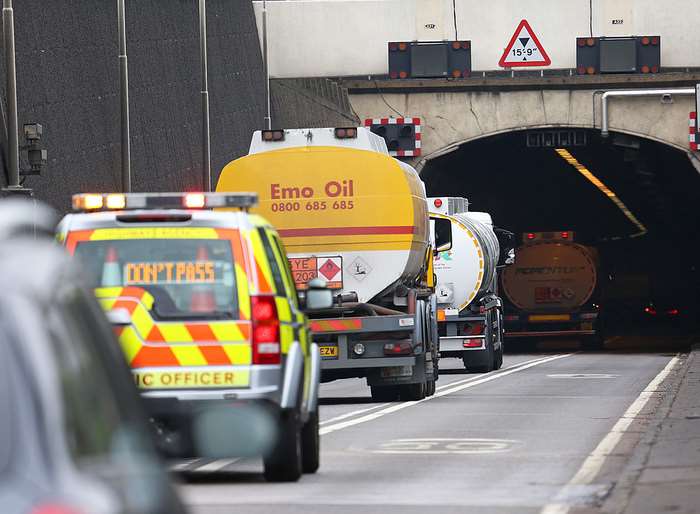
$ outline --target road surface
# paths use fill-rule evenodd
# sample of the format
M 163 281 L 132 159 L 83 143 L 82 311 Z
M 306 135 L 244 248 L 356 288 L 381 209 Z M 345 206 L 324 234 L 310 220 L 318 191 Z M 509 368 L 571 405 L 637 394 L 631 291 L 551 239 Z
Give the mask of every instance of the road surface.
M 647 400 L 642 392 L 672 366 L 674 353 L 586 353 L 573 351 L 506 355 L 503 370 L 483 375 L 465 373 L 458 359 L 442 359 L 437 395 L 420 402 L 373 404 L 363 380 L 349 379 L 322 385 L 322 464 L 317 475 L 305 475 L 299 483 L 269 484 L 261 478 L 262 461 L 203 460 L 181 463 L 179 468 L 188 481 L 180 489 L 194 514 L 252 513 L 259 514 L 281 513 L 332 514 L 359 513 L 416 514 L 428 511 L 443 513 L 563 513 L 562 505 L 593 504 L 610 489 L 612 482 L 595 480 L 597 471 L 611 463 L 589 456 L 598 447 L 616 443 L 621 417 L 633 418 Z

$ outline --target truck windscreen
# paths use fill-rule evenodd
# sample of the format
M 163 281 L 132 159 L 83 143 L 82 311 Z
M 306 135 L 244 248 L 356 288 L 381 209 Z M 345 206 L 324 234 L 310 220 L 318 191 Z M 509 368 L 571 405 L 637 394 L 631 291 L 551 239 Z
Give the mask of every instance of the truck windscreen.
M 91 278 L 93 287 L 141 287 L 154 297 L 153 312 L 159 318 L 182 318 L 199 317 L 231 319 L 237 316 L 238 312 L 235 271 L 230 241 L 223 239 L 116 239 L 79 242 L 74 253 Z

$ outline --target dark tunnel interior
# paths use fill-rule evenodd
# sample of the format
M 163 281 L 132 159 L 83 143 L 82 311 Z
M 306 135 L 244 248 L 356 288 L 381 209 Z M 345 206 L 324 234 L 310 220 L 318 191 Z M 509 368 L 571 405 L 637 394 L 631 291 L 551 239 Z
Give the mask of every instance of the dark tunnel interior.
M 470 210 L 490 212 L 496 226 L 512 230 L 520 242 L 522 232 L 574 231 L 578 242 L 597 248 L 600 256 L 601 276 L 605 278 L 604 288 L 611 303 L 620 298 L 636 307 L 652 302 L 681 306 L 689 321 L 697 319 L 700 284 L 697 235 L 700 228 L 700 161 L 696 170 L 687 153 L 662 143 L 618 133 L 602 138 L 598 130 L 576 129 L 577 146 L 565 146 L 565 150 L 622 202 L 634 219 L 626 215 L 623 208 L 556 151 L 560 147 L 535 136 L 553 132 L 539 131 L 518 131 L 501 134 L 465 143 L 453 151 L 428 161 L 421 174 L 430 196 L 463 196 L 469 198 Z

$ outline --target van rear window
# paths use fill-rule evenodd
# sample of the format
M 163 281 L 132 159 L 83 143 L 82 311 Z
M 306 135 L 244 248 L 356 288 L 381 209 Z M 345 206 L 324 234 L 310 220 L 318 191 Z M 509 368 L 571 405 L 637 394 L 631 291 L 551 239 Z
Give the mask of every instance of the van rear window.
M 238 316 L 238 303 L 234 261 L 230 241 L 225 239 L 116 239 L 112 240 L 95 240 L 79 242 L 76 247 L 75 254 L 91 277 L 94 287 L 110 287 L 131 286 L 145 288 L 154 298 L 153 312 L 160 318 L 186 318 L 199 317 L 232 319 Z

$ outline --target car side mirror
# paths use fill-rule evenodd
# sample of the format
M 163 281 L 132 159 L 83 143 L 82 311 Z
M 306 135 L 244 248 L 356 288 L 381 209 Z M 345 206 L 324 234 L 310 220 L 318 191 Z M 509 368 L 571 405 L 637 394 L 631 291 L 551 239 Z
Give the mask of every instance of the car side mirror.
M 328 309 L 333 306 L 333 294 L 332 290 L 328 288 L 326 283 L 323 279 L 315 278 L 308 282 L 308 288 L 306 292 L 306 310 L 317 310 Z
M 500 249 L 499 257 L 497 266 L 501 268 L 515 263 L 515 237 L 513 233 L 507 230 L 500 228 L 494 228 L 494 232 L 498 240 Z

